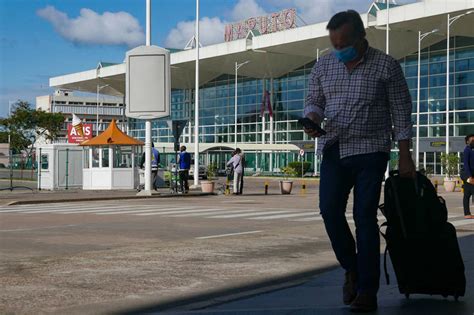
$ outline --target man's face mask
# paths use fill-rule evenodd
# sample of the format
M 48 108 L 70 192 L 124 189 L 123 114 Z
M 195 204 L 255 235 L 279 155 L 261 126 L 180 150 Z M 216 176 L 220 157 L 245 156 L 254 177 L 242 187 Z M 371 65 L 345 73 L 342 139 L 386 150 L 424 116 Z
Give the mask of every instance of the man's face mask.
M 474 141 L 470 141 L 469 146 L 474 149 Z
M 345 63 L 349 62 L 353 60 L 357 57 L 358 53 L 356 49 L 355 48 L 355 44 L 352 45 L 339 50 L 334 48 L 333 52 L 336 58 L 342 62 Z

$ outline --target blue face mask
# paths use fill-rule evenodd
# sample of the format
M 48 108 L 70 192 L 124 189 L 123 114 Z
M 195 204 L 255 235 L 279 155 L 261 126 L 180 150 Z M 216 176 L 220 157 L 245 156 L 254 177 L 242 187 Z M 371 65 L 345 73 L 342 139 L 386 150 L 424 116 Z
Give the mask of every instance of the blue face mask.
M 335 57 L 341 61 L 341 62 L 346 63 L 351 61 L 355 59 L 357 56 L 358 55 L 357 50 L 353 47 L 355 46 L 348 46 L 348 47 L 338 50 L 339 49 L 334 49 L 333 54 L 334 52 Z

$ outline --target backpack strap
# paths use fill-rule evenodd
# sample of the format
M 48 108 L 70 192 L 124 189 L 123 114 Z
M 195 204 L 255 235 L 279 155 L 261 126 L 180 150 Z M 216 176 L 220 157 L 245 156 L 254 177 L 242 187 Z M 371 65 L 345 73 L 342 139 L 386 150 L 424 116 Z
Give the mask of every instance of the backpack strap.
M 385 246 L 384 255 L 384 271 L 386 280 L 386 284 L 388 285 L 390 284 L 390 280 L 387 268 L 387 259 L 388 245 Z M 388 226 L 388 222 L 384 222 L 381 226 L 380 225 L 379 232 L 385 240 L 387 244 L 388 241 L 387 240 L 386 233 L 384 233 L 381 231 L 382 227 L 386 227 Z
M 404 238 L 407 238 L 407 233 L 404 220 L 403 214 L 401 208 L 396 181 L 392 176 L 391 178 L 389 178 L 390 183 L 393 187 L 394 192 L 393 195 L 396 210 L 400 221 L 401 231 Z

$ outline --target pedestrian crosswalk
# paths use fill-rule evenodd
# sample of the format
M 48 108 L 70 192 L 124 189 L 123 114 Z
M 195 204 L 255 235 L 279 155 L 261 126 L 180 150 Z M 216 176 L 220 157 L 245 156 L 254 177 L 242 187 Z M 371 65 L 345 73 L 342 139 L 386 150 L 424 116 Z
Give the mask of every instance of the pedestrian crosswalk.
M 263 221 L 285 220 L 291 222 L 308 223 L 322 221 L 321 215 L 314 209 L 301 209 L 267 208 L 247 206 L 238 208 L 237 205 L 228 205 L 224 207 L 219 205 L 209 206 L 170 204 L 143 203 L 123 202 L 92 202 L 87 204 L 69 203 L 7 206 L 0 207 L 0 215 L 5 214 L 15 214 L 19 215 L 32 214 L 83 215 L 94 215 L 103 216 L 126 215 L 142 217 L 157 217 L 184 218 L 188 217 L 196 218 L 219 219 L 235 219 Z M 474 220 L 465 220 L 461 214 L 449 214 L 449 221 L 456 227 L 468 225 L 474 226 Z M 354 224 L 354 220 L 350 211 L 346 215 L 349 224 Z M 384 221 L 384 217 L 381 215 L 378 216 L 379 221 Z

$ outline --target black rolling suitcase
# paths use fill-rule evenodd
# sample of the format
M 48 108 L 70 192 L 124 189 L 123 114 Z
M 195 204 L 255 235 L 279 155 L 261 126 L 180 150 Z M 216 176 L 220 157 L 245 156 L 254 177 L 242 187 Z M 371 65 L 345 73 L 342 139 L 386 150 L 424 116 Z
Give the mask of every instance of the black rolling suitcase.
M 424 294 L 448 296 L 453 296 L 457 300 L 459 296 L 464 296 L 466 283 L 464 272 L 464 265 L 459 248 L 455 229 L 453 225 L 447 221 L 447 210 L 444 199 L 438 196 L 430 180 L 418 172 L 416 180 L 412 179 L 401 178 L 397 172 L 391 172 L 385 183 L 384 194 L 384 203 L 379 207 L 387 220 L 380 228 L 386 227 L 385 233 L 381 232 L 387 243 L 384 258 L 385 276 L 389 284 L 389 279 L 386 264 L 387 249 L 398 281 L 399 292 L 408 298 L 412 294 Z

